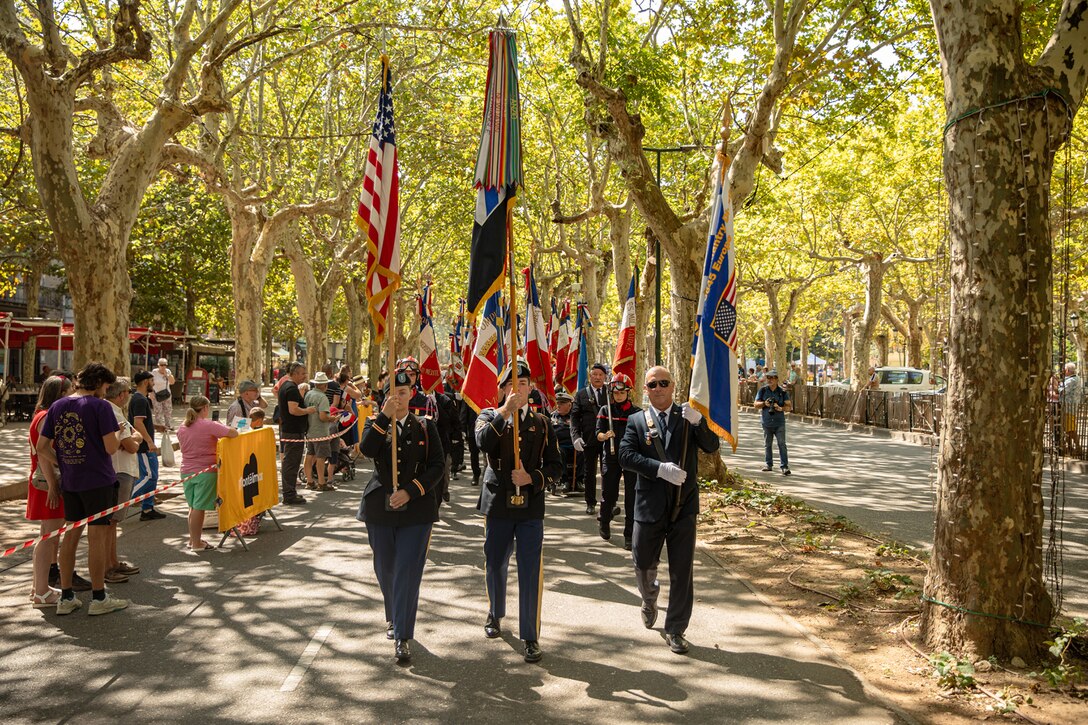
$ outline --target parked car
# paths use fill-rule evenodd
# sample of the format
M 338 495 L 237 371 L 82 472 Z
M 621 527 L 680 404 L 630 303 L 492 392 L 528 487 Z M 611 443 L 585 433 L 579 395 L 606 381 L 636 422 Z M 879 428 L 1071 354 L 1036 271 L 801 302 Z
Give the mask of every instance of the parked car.
M 876 369 L 879 390 L 891 392 L 926 393 L 943 391 L 947 383 L 943 376 L 936 375 L 927 370 L 905 367 L 882 367 Z
M 877 390 L 889 392 L 906 392 L 916 394 L 933 394 L 943 392 L 946 385 L 946 379 L 939 375 L 933 375 L 930 371 L 906 367 L 881 367 L 876 369 L 877 381 Z M 851 389 L 850 379 L 832 381 L 824 386 L 829 389 L 829 394 L 837 394 Z

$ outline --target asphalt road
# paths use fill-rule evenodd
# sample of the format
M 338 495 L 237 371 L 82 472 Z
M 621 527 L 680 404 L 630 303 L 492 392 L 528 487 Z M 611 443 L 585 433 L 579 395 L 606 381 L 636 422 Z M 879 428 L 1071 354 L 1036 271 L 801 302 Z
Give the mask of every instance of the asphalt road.
M 778 473 L 775 447 L 775 472 L 763 473 L 764 447 L 758 414 L 740 413 L 740 441 L 735 455 L 725 448 L 726 461 L 749 478 L 765 482 L 820 509 L 846 517 L 865 528 L 916 548 L 929 549 L 932 544 L 936 487 L 936 448 L 793 421 L 787 424 L 788 455 L 793 476 L 785 477 Z M 1064 591 L 1064 613 L 1088 617 L 1088 475 L 1066 472 L 1065 477 L 1065 500 L 1063 533 Z M 1044 471 L 1044 499 L 1049 502 L 1050 469 Z
M 0 722 L 180 722 L 647 723 L 892 723 L 897 718 L 872 700 L 852 672 L 841 667 L 702 552 L 695 565 L 697 603 L 688 636 L 694 646 L 686 658 L 670 653 L 659 631 L 642 628 L 630 559 L 616 538 L 605 544 L 596 534 L 596 525 L 576 499 L 550 500 L 546 527 L 542 643 L 546 655 L 539 665 L 524 664 L 517 639 L 515 567 L 511 566 L 511 599 L 502 639 L 486 640 L 481 632 L 487 606 L 482 567 L 483 520 L 473 512 L 477 489 L 455 481 L 452 508 L 446 508 L 431 541 L 411 666 L 394 665 L 364 529 L 353 517 L 365 475 L 337 491 L 319 495 L 305 508 L 278 508 L 285 531 L 265 526 L 246 552 L 237 547 L 197 554 L 184 551 L 184 502 L 175 498 L 162 505 L 169 518 L 152 522 L 127 521 L 120 542 L 122 556 L 143 566 L 141 575 L 112 589 L 133 602 L 127 610 L 89 618 L 86 608 L 64 617 L 28 606 L 30 568 L 25 556 L 0 561 Z M 5 541 L 18 540 L 29 528 L 18 522 L 18 502 L 0 506 Z

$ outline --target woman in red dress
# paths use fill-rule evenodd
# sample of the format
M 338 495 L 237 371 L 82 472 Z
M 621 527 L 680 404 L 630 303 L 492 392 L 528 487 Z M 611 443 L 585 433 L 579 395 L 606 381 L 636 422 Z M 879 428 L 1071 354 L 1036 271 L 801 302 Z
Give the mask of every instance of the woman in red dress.
M 38 543 L 33 551 L 33 588 L 31 600 L 34 607 L 39 608 L 55 607 L 61 591 L 49 585 L 50 566 L 56 563 L 58 546 L 58 536 Z M 63 377 L 51 376 L 43 383 L 29 431 L 31 458 L 30 480 L 32 481 L 38 464 L 36 447 L 46 414 L 54 401 L 71 393 L 73 386 L 71 381 Z M 63 502 L 59 497 L 38 489 L 30 482 L 29 486 L 25 519 L 40 522 L 40 534 L 44 535 L 60 528 L 64 523 Z M 77 530 L 65 535 L 79 535 Z

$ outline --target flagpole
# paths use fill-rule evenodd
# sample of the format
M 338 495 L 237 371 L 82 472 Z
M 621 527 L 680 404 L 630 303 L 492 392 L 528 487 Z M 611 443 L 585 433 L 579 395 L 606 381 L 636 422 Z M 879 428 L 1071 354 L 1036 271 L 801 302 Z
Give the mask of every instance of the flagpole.
M 395 396 L 396 392 L 395 350 L 396 324 L 398 317 L 398 296 L 395 290 L 391 296 L 390 320 L 393 324 L 387 324 L 386 334 L 388 338 L 388 347 L 386 369 L 389 375 L 389 396 Z M 393 492 L 397 491 L 399 487 L 397 446 L 397 429 L 398 421 L 395 419 L 390 422 L 391 436 L 391 471 Z
M 516 395 L 519 389 L 519 383 L 517 359 L 518 335 L 516 320 L 516 300 L 514 276 L 513 235 L 513 207 L 517 197 L 512 197 L 507 208 L 507 248 L 508 258 L 507 262 L 509 287 L 508 306 L 508 326 L 511 332 L 508 358 L 510 362 L 513 387 L 511 392 Z M 514 466 L 515 470 L 521 470 L 519 427 L 520 408 L 513 416 L 513 436 Z M 521 496 L 521 486 L 516 486 L 516 495 Z

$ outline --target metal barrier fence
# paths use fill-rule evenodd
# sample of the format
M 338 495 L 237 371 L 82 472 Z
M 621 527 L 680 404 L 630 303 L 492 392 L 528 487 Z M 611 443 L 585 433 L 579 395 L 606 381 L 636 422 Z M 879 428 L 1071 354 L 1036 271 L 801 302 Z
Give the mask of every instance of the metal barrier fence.
M 943 395 L 927 393 L 901 393 L 882 391 L 867 391 L 855 392 L 845 388 L 834 386 L 797 385 L 786 386 L 791 397 L 794 412 L 805 415 L 902 431 L 909 431 L 939 435 L 944 401 Z M 743 405 L 752 405 L 759 383 L 742 382 L 739 402 Z
M 792 412 L 808 416 L 861 424 L 893 430 L 916 432 L 939 436 L 943 417 L 944 395 L 933 393 L 906 393 L 882 391 L 867 391 L 855 392 L 839 386 L 787 385 L 793 405 Z M 1062 455 L 1081 460 L 1088 460 L 1088 405 L 1080 405 L 1074 417 L 1072 433 L 1062 436 L 1062 429 L 1068 421 L 1063 421 L 1058 404 L 1048 404 L 1043 445 L 1045 454 L 1051 454 L 1057 445 Z M 760 383 L 741 382 L 739 404 L 751 406 Z

